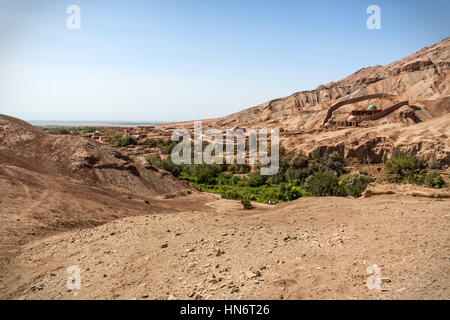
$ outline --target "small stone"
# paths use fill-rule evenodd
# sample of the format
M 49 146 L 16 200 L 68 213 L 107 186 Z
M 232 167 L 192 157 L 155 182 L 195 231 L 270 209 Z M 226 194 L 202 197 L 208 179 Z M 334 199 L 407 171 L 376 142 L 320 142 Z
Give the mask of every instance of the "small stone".
M 261 276 L 261 273 L 260 272 L 256 270 L 257 271 L 253 271 L 252 269 L 249 269 L 246 274 L 247 279 L 254 279 Z
M 230 291 L 230 294 L 236 293 L 240 291 L 241 290 L 237 287 L 232 287 Z
M 166 299 L 169 300 L 177 300 L 177 297 L 172 294 L 169 294 L 168 298 Z

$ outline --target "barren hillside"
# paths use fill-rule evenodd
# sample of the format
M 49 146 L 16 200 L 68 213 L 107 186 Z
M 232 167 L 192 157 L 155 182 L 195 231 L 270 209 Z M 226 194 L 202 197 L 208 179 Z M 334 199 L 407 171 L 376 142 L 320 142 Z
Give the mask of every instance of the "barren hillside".
M 163 198 L 177 196 L 184 196 L 197 192 L 185 182 L 176 180 L 172 176 L 149 165 L 139 163 L 139 159 L 134 160 L 126 157 L 114 149 L 100 143 L 77 137 L 49 135 L 16 118 L 0 115 L 0 221 L 0 256 L 5 257 L 9 251 L 14 251 L 18 245 L 37 237 L 77 227 L 91 227 L 120 217 L 152 212 L 175 211 L 184 205 L 175 200 L 171 202 Z
M 5 167 L 18 168 L 39 173 L 70 177 L 89 186 L 96 186 L 105 189 L 110 189 L 148 197 L 154 197 L 185 189 L 190 189 L 189 185 L 175 179 L 143 161 L 125 156 L 113 148 L 95 141 L 72 136 L 61 136 L 49 135 L 35 128 L 24 121 L 11 117 L 0 115 L 0 153 L 1 165 Z
M 220 125 L 227 126 L 258 126 L 277 125 L 288 131 L 297 130 L 302 127 L 306 129 L 318 129 L 322 125 L 327 109 L 336 103 L 343 100 L 375 94 L 387 94 L 397 96 L 399 100 L 407 100 L 412 105 L 417 105 L 422 107 L 434 116 L 434 109 L 425 102 L 432 99 L 436 104 L 442 99 L 450 96 L 450 81 L 449 77 L 450 65 L 450 38 L 446 38 L 437 44 L 424 48 L 412 55 L 388 65 L 364 68 L 349 76 L 339 81 L 319 86 L 316 90 L 299 92 L 283 98 L 275 99 L 259 105 L 222 118 L 217 119 Z M 443 107 L 448 113 L 449 107 L 448 102 Z
M 429 162 L 437 161 L 446 166 L 450 165 L 450 74 L 450 37 L 389 65 L 364 68 L 339 81 L 319 86 L 316 90 L 299 92 L 286 97 L 275 99 L 221 118 L 203 120 L 203 126 L 217 128 L 280 128 L 282 145 L 289 151 L 295 150 L 310 153 L 317 149 L 340 152 L 344 156 L 352 157 L 360 161 L 368 159 L 373 162 L 379 161 L 384 153 L 391 153 L 393 149 L 397 148 L 416 153 Z M 365 110 L 369 104 L 374 104 L 380 112 L 371 116 L 361 117 L 353 123 L 348 121 L 353 110 Z M 192 121 L 158 126 L 162 128 L 180 127 L 193 129 Z

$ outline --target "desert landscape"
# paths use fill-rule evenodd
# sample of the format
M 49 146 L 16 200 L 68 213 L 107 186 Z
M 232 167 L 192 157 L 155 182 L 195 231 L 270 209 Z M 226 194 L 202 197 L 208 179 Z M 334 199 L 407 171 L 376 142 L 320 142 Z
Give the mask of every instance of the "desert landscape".
M 244 172 L 230 172 L 230 168 L 215 174 L 213 183 L 183 177 L 184 171 L 176 172 L 163 166 L 168 157 L 166 142 L 175 128 L 194 129 L 193 121 L 134 127 L 106 127 L 86 132 L 75 129 L 43 130 L 17 118 L 0 114 L 0 299 L 7 299 L 411 299 L 450 299 L 450 122 L 450 37 L 405 58 L 387 65 L 362 69 L 342 80 L 319 86 L 316 90 L 294 93 L 221 118 L 203 120 L 203 128 L 236 129 L 280 128 L 280 141 L 289 163 L 287 169 L 298 183 L 289 186 L 287 199 L 279 191 L 284 182 L 266 181 L 253 187 L 251 180 L 258 168 L 250 167 Z M 346 193 L 324 193 L 313 188 L 310 176 L 318 177 L 323 170 L 315 167 L 331 154 L 347 162 L 336 170 L 336 182 Z M 422 160 L 423 166 L 414 183 L 402 176 L 386 178 L 396 152 Z M 234 174 L 245 188 L 245 192 L 256 193 L 249 206 L 215 186 L 220 179 L 233 179 Z M 74 265 L 81 269 L 81 289 L 67 289 L 67 268 Z M 347 190 L 348 177 L 338 181 L 344 172 L 365 182 L 356 195 Z M 380 287 L 373 289 L 368 287 L 374 264 L 379 270 Z M 299 153 L 304 164 L 296 165 Z

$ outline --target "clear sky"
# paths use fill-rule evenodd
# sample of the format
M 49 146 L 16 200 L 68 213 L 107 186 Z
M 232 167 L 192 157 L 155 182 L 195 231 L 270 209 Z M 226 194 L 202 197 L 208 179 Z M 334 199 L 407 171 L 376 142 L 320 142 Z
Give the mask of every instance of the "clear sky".
M 364 67 L 379 64 L 384 65 L 411 54 L 450 35 L 450 1 L 375 1 L 299 1 L 191 0 L 127 1 L 65 0 L 45 1 L 0 0 L 0 112 L 29 120 L 94 120 L 175 121 L 223 116 L 263 102 L 299 91 L 314 89 L 320 84 L 338 80 Z M 381 30 L 370 30 L 366 27 L 367 7 L 374 4 L 381 8 Z M 81 8 L 81 30 L 70 30 L 66 27 L 67 7 L 73 4 Z

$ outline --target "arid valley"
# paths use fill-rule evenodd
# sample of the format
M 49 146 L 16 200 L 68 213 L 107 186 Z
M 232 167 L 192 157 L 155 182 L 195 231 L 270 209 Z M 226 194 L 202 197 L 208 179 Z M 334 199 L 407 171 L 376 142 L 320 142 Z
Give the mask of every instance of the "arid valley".
M 450 37 L 406 57 L 388 65 L 362 69 L 342 80 L 319 86 L 316 90 L 294 93 L 221 118 L 203 120 L 203 128 L 234 129 L 267 128 L 280 130 L 280 143 L 287 157 L 284 181 L 266 180 L 253 186 L 252 178 L 258 168 L 252 167 L 243 172 L 231 172 L 229 167 L 214 175 L 214 182 L 183 179 L 184 169 L 160 166 L 168 157 L 164 144 L 177 127 L 193 131 L 193 121 L 134 127 L 107 127 L 85 132 L 75 128 L 43 130 L 15 117 L 0 114 L 0 299 L 398 299 L 450 299 L 450 56 Z M 420 158 L 423 165 L 414 177 L 388 176 L 395 152 Z M 319 165 L 328 166 L 339 190 L 326 194 L 313 188 L 313 178 L 324 172 Z M 80 267 L 81 288 L 67 288 L 69 266 Z M 349 174 L 366 183 L 357 196 L 346 189 Z M 246 208 L 232 191 L 250 194 L 251 208 Z M 346 162 L 340 166 L 327 162 L 330 154 Z M 380 286 L 372 289 L 368 283 L 377 275 Z M 279 187 L 291 182 L 286 193 Z

